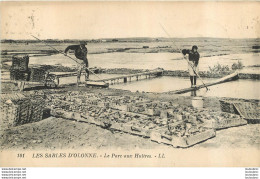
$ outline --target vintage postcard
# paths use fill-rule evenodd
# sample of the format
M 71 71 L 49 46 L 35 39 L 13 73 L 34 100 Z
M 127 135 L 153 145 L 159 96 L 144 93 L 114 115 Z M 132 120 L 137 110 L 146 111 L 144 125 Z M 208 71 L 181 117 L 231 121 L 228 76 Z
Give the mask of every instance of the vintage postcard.
M 250 167 L 260 167 L 260 117 L 259 113 L 260 85 L 260 2 L 90 2 L 0 2 L 1 70 L 0 121 L 0 167 Z

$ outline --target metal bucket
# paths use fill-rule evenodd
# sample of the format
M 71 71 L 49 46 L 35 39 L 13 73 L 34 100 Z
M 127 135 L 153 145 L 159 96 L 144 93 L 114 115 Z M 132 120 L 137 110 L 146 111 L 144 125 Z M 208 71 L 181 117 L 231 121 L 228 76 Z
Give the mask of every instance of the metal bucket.
M 192 100 L 192 106 L 195 108 L 203 108 L 203 105 L 204 101 L 203 97 L 194 97 Z

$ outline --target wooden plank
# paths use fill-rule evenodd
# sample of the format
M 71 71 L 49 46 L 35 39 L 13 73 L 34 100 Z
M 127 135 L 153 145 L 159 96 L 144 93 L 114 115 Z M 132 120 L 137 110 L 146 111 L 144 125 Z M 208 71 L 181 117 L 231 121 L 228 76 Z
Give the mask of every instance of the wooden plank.
M 53 75 L 59 78 L 64 77 L 77 76 L 77 72 L 50 72 L 49 75 Z M 82 73 L 83 75 L 83 72 Z
M 81 82 L 81 84 L 84 84 L 88 86 L 98 87 L 107 88 L 109 87 L 109 84 L 107 83 L 101 82 L 103 81 L 99 82 L 91 81 L 87 81 L 85 82 Z
M 106 88 L 110 86 L 109 85 L 107 82 L 105 85 L 104 81 L 110 81 L 115 80 L 124 79 L 124 82 L 127 82 L 127 78 L 136 77 L 134 76 L 149 75 L 158 75 L 164 71 L 162 70 L 152 70 L 154 71 L 150 71 L 141 73 L 126 75 L 116 77 L 100 80 L 89 80 L 87 83 L 88 86 L 102 87 Z M 74 76 L 77 76 L 77 72 L 50 72 L 49 74 L 50 76 L 54 76 L 58 78 Z M 76 85 L 76 83 L 70 83 L 72 84 L 66 84 L 60 86 L 65 86 Z M 83 71 L 82 74 L 84 73 Z M 84 82 L 83 83 L 84 85 Z
M 80 82 L 79 85 L 80 86 L 84 85 L 89 86 L 97 87 L 108 88 L 109 86 L 109 84 L 107 83 L 101 82 L 87 81 L 85 82 Z M 60 87 L 73 86 L 78 84 L 76 83 L 66 83 L 68 84 L 57 85 Z
M 156 75 L 163 72 L 163 70 L 155 70 L 157 71 L 152 71 L 140 73 L 125 75 L 117 77 L 107 78 L 109 79 L 103 79 L 104 81 L 108 81 L 113 80 L 122 79 L 132 77 L 146 75 L 154 75 L 152 74 Z M 103 81 L 101 80 L 90 80 L 93 81 L 98 82 Z
M 43 86 L 44 84 L 40 82 L 25 81 L 22 81 L 25 82 L 25 85 L 36 85 Z M 16 80 L 18 81 L 12 80 L 1 80 L 1 83 L 12 83 L 17 84 L 18 82 L 22 82 L 21 81 Z
M 123 78 L 131 77 L 139 75 L 146 75 L 160 73 L 164 71 L 160 70 L 155 70 L 157 71 L 152 71 L 140 73 L 133 74 L 120 76 L 106 79 L 104 80 L 114 80 L 120 78 L 124 79 Z M 48 74 L 53 75 L 54 75 L 60 78 L 63 77 L 77 76 L 77 72 L 51 72 Z M 86 72 L 82 71 L 82 74 Z M 99 81 L 101 80 L 97 80 L 95 81 Z
M 227 76 L 222 78 L 210 83 L 205 83 L 205 85 L 202 85 L 204 84 L 198 86 L 195 88 L 188 88 L 172 91 L 171 91 L 168 93 L 175 94 L 180 94 L 188 92 L 197 90 L 205 87 L 205 86 L 209 87 L 207 86 L 211 86 L 219 84 L 226 82 L 231 81 L 238 79 L 238 73 L 236 72 L 234 73 L 233 73 Z

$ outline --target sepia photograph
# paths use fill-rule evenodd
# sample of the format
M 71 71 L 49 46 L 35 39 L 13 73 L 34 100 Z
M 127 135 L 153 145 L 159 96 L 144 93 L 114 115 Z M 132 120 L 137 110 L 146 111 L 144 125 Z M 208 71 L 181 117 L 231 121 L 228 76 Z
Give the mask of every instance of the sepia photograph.
M 260 92 L 260 6 L 259 2 L 103 2 L 35 2 L 0 2 L 1 75 L 0 112 L 0 167 L 43 167 L 47 166 L 54 167 L 64 166 L 75 167 L 95 166 L 100 167 L 210 167 L 260 167 Z

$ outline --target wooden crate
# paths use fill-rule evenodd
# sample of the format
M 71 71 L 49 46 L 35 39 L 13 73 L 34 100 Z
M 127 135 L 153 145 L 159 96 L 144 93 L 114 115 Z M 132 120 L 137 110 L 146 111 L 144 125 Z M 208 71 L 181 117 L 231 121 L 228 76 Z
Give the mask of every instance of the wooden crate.
M 168 131 L 164 128 L 160 128 L 155 130 L 150 133 L 150 139 L 159 143 L 163 143 L 166 144 L 174 146 L 172 147 L 186 148 L 190 147 L 196 144 L 204 141 L 214 137 L 216 136 L 216 133 L 214 129 L 206 129 L 205 131 L 198 133 L 194 135 L 190 135 L 188 136 L 184 135 L 183 137 L 173 136 L 175 135 L 169 135 L 165 134 L 165 131 Z
M 241 126 L 242 125 L 246 125 L 247 123 L 247 121 L 242 117 L 240 115 L 227 113 L 223 112 L 219 114 L 217 111 L 215 115 L 214 113 L 216 112 L 211 113 L 216 116 L 218 116 L 217 118 L 213 120 L 215 122 L 213 123 L 212 124 L 213 128 L 217 130 L 222 129 L 233 127 Z
M 243 125 L 246 125 L 247 123 L 247 121 L 243 119 L 239 118 L 241 119 L 223 119 L 220 121 L 215 122 L 214 128 L 218 130 L 221 129 L 229 128 L 231 127 L 235 127 Z

